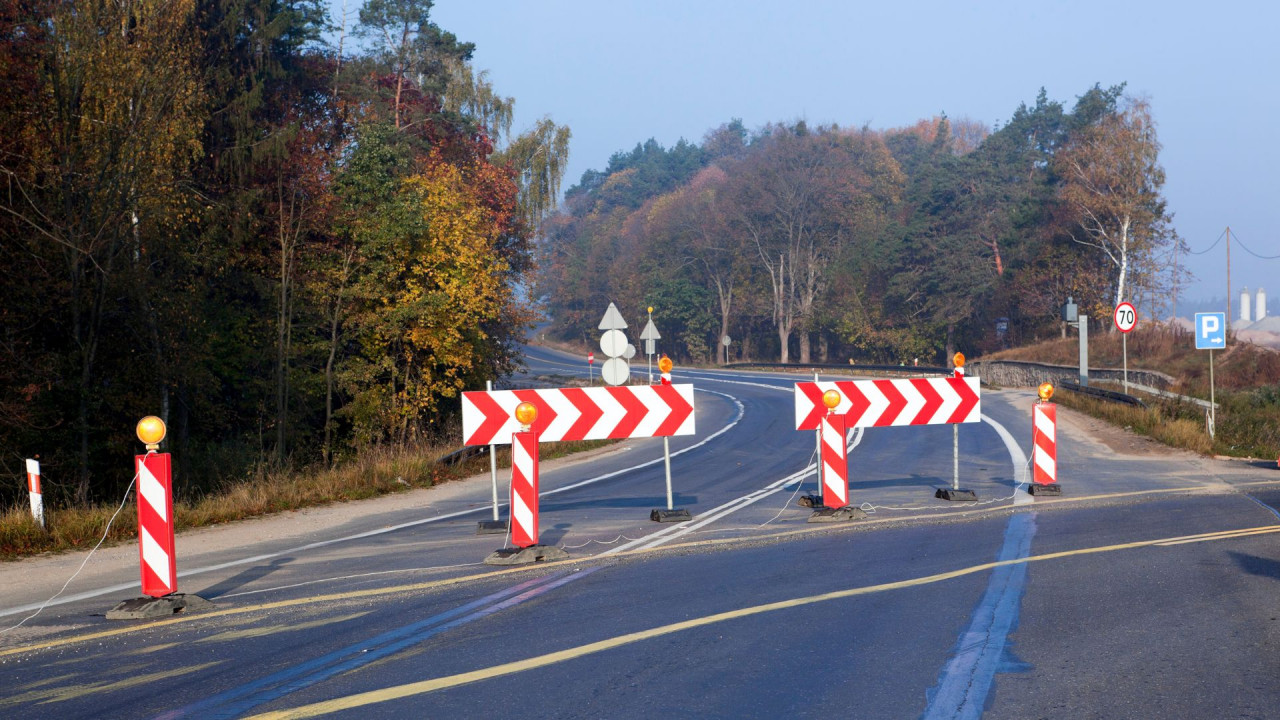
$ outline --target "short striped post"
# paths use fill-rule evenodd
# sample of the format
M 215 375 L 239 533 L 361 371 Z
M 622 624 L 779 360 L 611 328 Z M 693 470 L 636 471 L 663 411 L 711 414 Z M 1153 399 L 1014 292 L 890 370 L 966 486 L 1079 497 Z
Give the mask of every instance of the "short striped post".
M 849 494 L 847 450 L 845 440 L 845 421 L 843 417 L 832 413 L 823 417 L 821 430 L 823 477 L 822 501 L 825 507 L 838 509 L 847 506 Z
M 31 509 L 34 520 L 43 528 L 45 528 L 45 521 L 43 509 L 42 492 L 40 478 L 40 466 L 38 461 L 34 459 L 25 459 L 28 479 L 30 504 Z
M 538 435 L 535 431 L 517 432 L 512 435 L 511 515 L 511 537 L 513 545 L 520 548 L 526 548 L 538 544 L 539 483 L 538 468 Z
M 1033 406 L 1033 481 L 1039 485 L 1047 485 L 1056 484 L 1056 404 L 1041 401 Z
M 171 456 L 167 453 L 150 452 L 135 457 L 137 470 L 139 546 L 142 592 L 146 595 L 159 598 L 176 592 L 176 558 L 172 508 Z

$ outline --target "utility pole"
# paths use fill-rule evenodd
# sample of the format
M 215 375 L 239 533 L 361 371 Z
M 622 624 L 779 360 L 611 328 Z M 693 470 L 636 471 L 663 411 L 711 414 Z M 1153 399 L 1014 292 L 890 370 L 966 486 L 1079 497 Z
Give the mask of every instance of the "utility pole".
M 1227 299 L 1226 330 L 1229 332 L 1232 320 L 1231 307 L 1231 295 L 1232 291 L 1230 277 L 1230 229 L 1228 225 L 1225 232 L 1226 236 L 1226 257 L 1227 279 L 1228 286 Z

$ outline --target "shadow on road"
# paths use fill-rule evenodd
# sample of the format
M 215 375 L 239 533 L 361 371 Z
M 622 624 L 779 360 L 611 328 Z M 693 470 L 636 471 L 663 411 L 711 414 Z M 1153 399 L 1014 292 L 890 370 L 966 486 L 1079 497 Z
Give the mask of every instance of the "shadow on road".
M 199 592 L 200 597 L 211 600 L 235 590 L 275 572 L 295 558 L 289 557 L 274 558 L 270 563 L 253 566 L 237 574 Z

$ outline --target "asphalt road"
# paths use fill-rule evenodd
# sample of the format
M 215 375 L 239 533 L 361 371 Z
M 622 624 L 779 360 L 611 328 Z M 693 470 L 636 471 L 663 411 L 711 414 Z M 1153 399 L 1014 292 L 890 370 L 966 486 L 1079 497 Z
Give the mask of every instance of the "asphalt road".
M 871 512 L 870 519 L 836 526 L 809 524 L 795 497 L 813 488 L 813 435 L 793 430 L 792 375 L 676 370 L 697 388 L 697 435 L 671 441 L 676 504 L 694 514 L 693 523 L 656 525 L 648 511 L 666 504 L 660 440 L 626 441 L 578 462 L 548 463 L 542 472 L 541 541 L 567 548 L 571 560 L 508 570 L 478 564 L 503 538 L 475 535 L 476 521 L 490 518 L 488 476 L 432 489 L 429 504 L 366 515 L 310 535 L 266 538 L 242 547 L 179 541 L 180 588 L 213 600 L 216 609 L 159 621 L 107 622 L 101 613 L 136 591 L 136 575 L 93 559 L 64 595 L 16 631 L 0 634 L 0 716 L 29 718 L 406 717 L 643 718 L 680 712 L 693 717 L 1024 718 L 1265 718 L 1280 708 L 1280 593 L 1280 474 L 1273 467 L 1204 459 L 1176 452 L 1116 452 L 1064 412 L 1059 428 L 1060 500 L 1023 492 L 1030 437 L 1030 392 L 983 390 L 983 422 L 959 428 L 961 485 L 978 493 L 979 503 L 946 503 L 932 492 L 952 479 L 950 427 L 869 429 L 850 433 L 851 499 Z M 23 619 L 66 582 L 68 561 L 26 563 L 21 583 L 0 572 L 0 629 Z M 531 347 L 529 375 L 552 382 L 587 371 L 579 359 Z

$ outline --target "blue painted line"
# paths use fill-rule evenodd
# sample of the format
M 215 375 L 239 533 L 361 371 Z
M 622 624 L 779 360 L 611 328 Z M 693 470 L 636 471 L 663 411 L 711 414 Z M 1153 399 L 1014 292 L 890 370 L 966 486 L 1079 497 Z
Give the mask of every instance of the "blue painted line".
M 209 710 L 268 687 L 274 686 L 333 664 L 353 655 L 359 657 L 384 644 L 412 636 L 420 631 L 464 615 L 473 611 L 548 582 L 563 578 L 567 572 L 561 572 L 523 582 L 450 610 L 411 624 L 397 628 L 361 642 L 334 651 L 314 659 L 290 667 L 209 697 L 197 702 L 159 715 L 155 720 L 173 720 L 191 715 L 199 717 L 216 717 Z
M 1251 495 L 1245 494 L 1245 496 L 1277 517 L 1277 519 L 1280 519 L 1280 512 L 1275 508 L 1259 500 Z
M 255 707 L 308 687 L 334 676 L 363 666 L 417 644 L 446 631 L 485 617 L 519 604 L 595 572 L 602 568 L 592 567 L 529 590 L 521 594 L 452 621 L 383 647 L 363 653 L 343 663 L 326 668 L 309 676 L 295 679 L 276 689 L 263 691 L 239 701 L 221 707 L 202 717 L 218 719 L 239 717 L 242 713 Z
M 1028 569 L 1026 562 L 994 568 L 986 592 L 973 612 L 970 626 L 959 638 L 952 657 L 939 674 L 938 682 L 927 694 L 928 704 L 922 716 L 926 720 L 971 720 L 981 717 L 996 673 L 1013 665 L 1007 652 L 1007 637 L 1017 626 L 1022 596 L 1025 589 Z M 1036 532 L 1035 513 L 1024 513 L 1011 516 L 1005 532 L 1004 542 L 997 559 L 1001 562 L 1029 557 L 1032 538 Z

